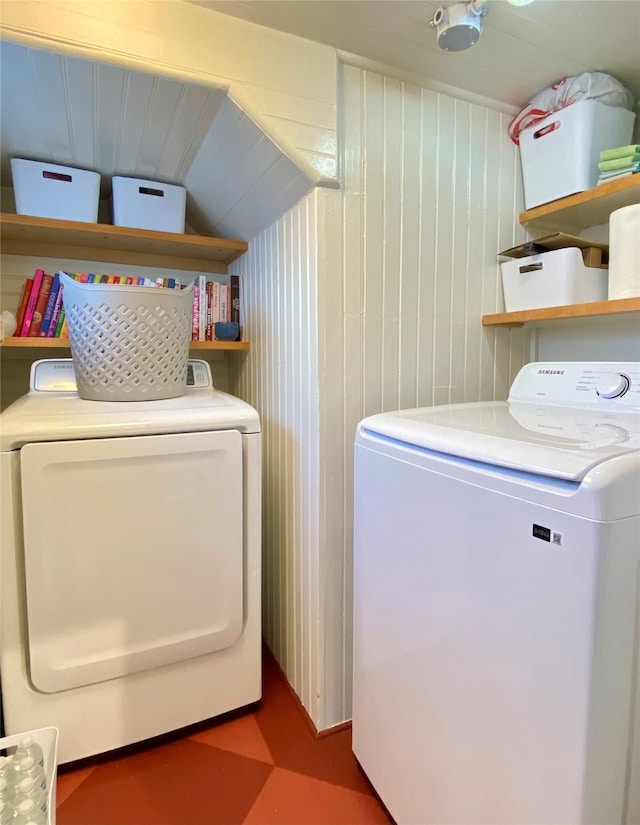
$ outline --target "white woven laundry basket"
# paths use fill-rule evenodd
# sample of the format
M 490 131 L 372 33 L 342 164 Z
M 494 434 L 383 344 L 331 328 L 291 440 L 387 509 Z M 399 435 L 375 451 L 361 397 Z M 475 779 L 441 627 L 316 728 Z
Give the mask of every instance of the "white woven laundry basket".
M 167 399 L 185 395 L 192 317 L 193 285 L 181 290 L 164 288 L 110 284 L 81 283 L 61 273 L 64 306 L 79 397 L 83 399 L 105 401 L 134 401 Z

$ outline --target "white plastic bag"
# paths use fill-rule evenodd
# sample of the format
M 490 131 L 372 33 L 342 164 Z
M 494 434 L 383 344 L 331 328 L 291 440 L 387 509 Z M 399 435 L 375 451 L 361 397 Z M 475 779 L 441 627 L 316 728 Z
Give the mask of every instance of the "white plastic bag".
M 632 109 L 634 102 L 633 95 L 615 78 L 603 72 L 585 72 L 579 75 L 562 79 L 538 94 L 514 116 L 507 128 L 513 143 L 519 144 L 519 135 L 523 130 L 531 127 L 552 113 L 582 100 L 593 99 L 606 105 Z

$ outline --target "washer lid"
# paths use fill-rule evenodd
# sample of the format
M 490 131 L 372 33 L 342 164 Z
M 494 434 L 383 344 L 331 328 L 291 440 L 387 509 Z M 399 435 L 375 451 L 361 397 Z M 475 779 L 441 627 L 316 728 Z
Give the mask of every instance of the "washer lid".
M 186 395 L 173 399 L 131 402 L 105 402 L 80 399 L 76 392 L 37 393 L 32 392 L 13 403 L 0 416 L 0 447 L 2 451 L 18 449 L 28 443 L 143 435 L 221 430 L 237 430 L 244 433 L 260 433 L 259 414 L 247 403 L 229 394 L 211 389 L 192 389 Z
M 514 402 L 478 402 L 399 411 L 379 414 L 361 421 L 360 430 L 386 439 L 462 458 L 531 473 L 580 482 L 591 469 L 602 462 L 619 455 L 640 450 L 640 414 L 631 412 L 618 413 Z

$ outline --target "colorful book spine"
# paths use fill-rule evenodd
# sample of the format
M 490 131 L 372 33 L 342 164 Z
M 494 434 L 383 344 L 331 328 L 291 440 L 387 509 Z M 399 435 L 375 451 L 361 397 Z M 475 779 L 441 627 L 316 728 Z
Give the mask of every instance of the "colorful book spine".
M 59 273 L 56 273 L 53 280 L 46 305 L 41 324 L 39 333 L 39 337 L 47 337 L 51 323 L 58 293 L 60 290 L 60 278 Z
M 39 337 L 40 330 L 54 278 L 54 276 L 45 273 L 42 278 L 41 284 L 35 306 L 29 333 L 29 337 Z
M 206 286 L 207 303 L 206 310 L 206 318 L 205 341 L 213 341 L 213 325 L 212 318 L 213 296 L 213 281 L 207 281 Z
M 214 325 L 221 320 L 220 315 L 220 283 L 216 281 L 213 284 L 213 298 L 212 317 L 212 321 Z
M 56 298 L 51 320 L 46 337 L 50 338 L 55 337 L 58 320 L 62 307 L 62 296 L 63 290 L 60 285 Z
M 207 305 L 206 276 L 202 275 L 198 276 L 200 301 L 199 318 L 198 341 L 205 341 L 206 329 Z
M 220 284 L 220 321 L 229 321 L 228 312 L 228 284 Z
M 65 310 L 64 305 L 62 305 L 60 311 L 57 322 L 55 332 L 53 337 L 58 338 L 62 337 L 62 328 L 66 326 L 65 321 Z
M 39 269 L 35 271 L 31 290 L 20 335 L 23 337 L 28 337 L 30 330 L 37 299 L 44 274 L 44 270 Z
M 193 289 L 193 299 L 192 322 L 192 340 L 196 341 L 198 340 L 199 324 L 199 311 L 200 307 L 199 292 L 199 287 L 196 283 Z
M 16 330 L 15 335 L 19 337 L 20 336 L 26 312 L 27 306 L 33 283 L 33 278 L 28 278 L 25 283 L 22 293 L 16 317 Z
M 239 324 L 240 322 L 240 298 L 239 275 L 231 275 L 229 280 L 230 302 L 230 320 Z

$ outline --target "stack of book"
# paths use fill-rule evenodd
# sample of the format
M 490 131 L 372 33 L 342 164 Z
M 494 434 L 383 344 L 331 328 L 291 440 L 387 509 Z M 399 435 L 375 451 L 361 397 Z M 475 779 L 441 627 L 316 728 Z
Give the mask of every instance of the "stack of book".
M 15 337 L 29 337 L 58 338 L 67 336 L 59 273 L 54 276 L 46 273 L 41 269 L 37 269 L 33 277 L 26 280 L 16 317 L 17 325 L 15 333 Z
M 236 275 L 231 275 L 228 282 L 221 283 L 216 281 L 209 280 L 204 276 L 198 276 L 194 285 L 194 296 L 192 322 L 192 341 L 216 341 L 215 324 L 220 321 L 234 321 L 240 324 L 240 277 Z
M 626 146 L 603 150 L 600 154 L 598 185 L 637 173 L 640 169 L 640 145 L 628 145 Z
M 22 293 L 16 317 L 17 323 L 15 337 L 68 338 L 65 319 L 65 313 L 60 285 L 61 271 L 52 276 L 41 269 L 37 269 L 33 277 L 27 279 Z M 177 279 L 169 277 L 153 279 L 136 277 L 67 272 L 63 273 L 75 280 L 86 283 L 121 284 L 151 287 L 184 288 L 183 284 Z

